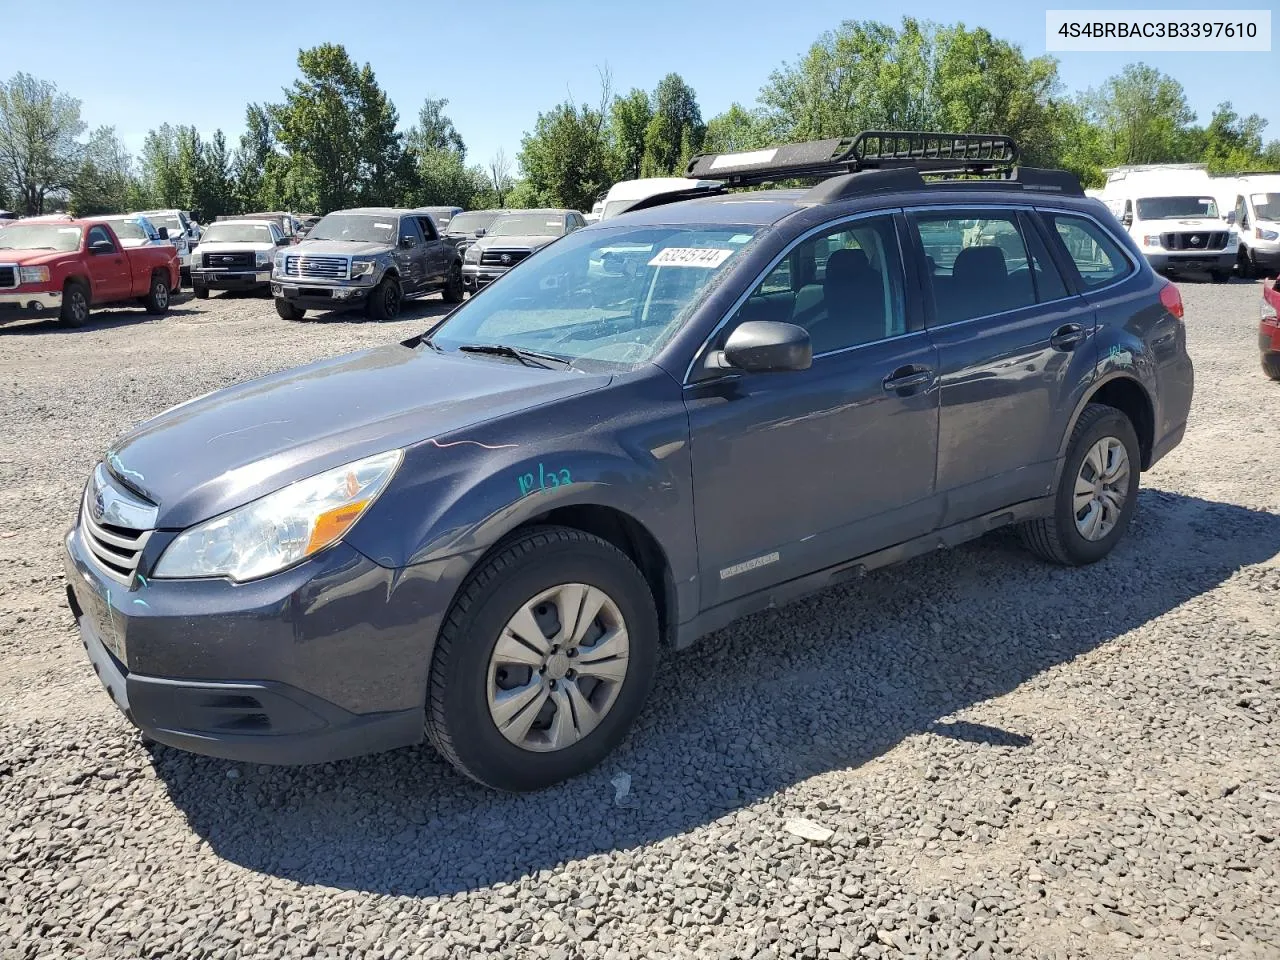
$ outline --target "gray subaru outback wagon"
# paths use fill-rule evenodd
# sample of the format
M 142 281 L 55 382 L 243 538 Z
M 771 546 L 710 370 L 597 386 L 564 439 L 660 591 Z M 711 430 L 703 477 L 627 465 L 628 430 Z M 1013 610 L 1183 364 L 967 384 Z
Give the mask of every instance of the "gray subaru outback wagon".
M 1067 173 L 1014 167 L 1016 145 L 999 136 L 870 132 L 849 138 L 694 159 L 687 174 L 722 184 L 646 199 L 629 213 L 558 239 L 416 338 L 241 384 L 169 409 L 119 438 L 93 472 L 65 546 L 69 601 L 94 670 L 129 719 L 156 741 L 205 754 L 259 762 L 312 763 L 417 743 L 426 736 L 463 772 L 498 789 L 536 789 L 589 769 L 624 737 L 648 694 L 658 657 L 742 616 L 880 566 L 1016 524 L 1032 553 L 1063 565 L 1100 561 L 1123 537 L 1136 505 L 1139 477 L 1182 439 L 1194 386 L 1178 291 L 1153 273 L 1116 220 Z M 733 191 L 782 179 L 817 182 L 807 189 Z

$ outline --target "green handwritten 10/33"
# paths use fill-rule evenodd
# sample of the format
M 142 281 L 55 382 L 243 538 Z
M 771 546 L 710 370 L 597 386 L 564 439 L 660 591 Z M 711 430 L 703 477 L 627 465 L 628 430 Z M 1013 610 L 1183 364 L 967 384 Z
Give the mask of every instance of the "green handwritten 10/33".
M 526 496 L 536 491 L 549 489 L 568 484 L 572 482 L 570 472 L 567 468 L 547 470 L 543 464 L 539 463 L 537 475 L 529 472 L 517 477 L 521 496 Z

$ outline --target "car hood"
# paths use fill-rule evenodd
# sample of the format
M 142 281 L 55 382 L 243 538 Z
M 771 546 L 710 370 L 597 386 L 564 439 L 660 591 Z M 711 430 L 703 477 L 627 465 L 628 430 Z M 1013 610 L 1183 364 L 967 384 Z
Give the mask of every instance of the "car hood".
M 1218 231 L 1228 229 L 1224 220 L 1212 218 L 1180 218 L 1157 221 L 1161 224 L 1162 230 L 1180 230 L 1184 231 L 1199 230 L 1211 230 Z
M 284 249 L 289 253 L 317 256 L 345 256 L 374 255 L 388 252 L 391 248 L 391 244 L 366 241 L 343 241 L 305 240 L 300 243 Z
M 78 252 L 53 251 L 41 249 L 0 249 L 0 263 L 9 263 L 27 266 L 50 265 L 62 259 L 74 259 L 79 256 Z
M 122 481 L 158 505 L 157 527 L 178 530 L 232 509 L 297 480 L 382 451 L 421 443 L 532 407 L 599 388 L 610 382 L 608 376 L 526 367 L 498 359 L 415 348 L 397 344 L 319 362 L 224 389 L 180 404 L 139 425 L 117 441 L 105 458 L 110 470 Z
M 213 253 L 222 252 L 268 251 L 278 249 L 275 244 L 269 242 L 235 241 L 211 241 L 200 244 L 200 251 Z
M 483 249 L 530 249 L 537 250 L 559 238 L 554 235 L 524 235 L 522 236 L 486 236 L 477 240 L 476 245 Z

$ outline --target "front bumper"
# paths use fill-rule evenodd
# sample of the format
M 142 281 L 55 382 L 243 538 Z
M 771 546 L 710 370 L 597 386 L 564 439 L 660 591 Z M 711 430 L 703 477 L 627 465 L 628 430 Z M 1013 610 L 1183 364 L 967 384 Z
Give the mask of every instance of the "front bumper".
M 116 704 L 135 725 L 156 741 L 193 752 L 247 762 L 293 764 L 322 762 L 414 744 L 422 740 L 427 673 L 434 637 L 452 594 L 440 594 L 442 568 L 398 573 L 379 566 L 342 543 L 289 570 L 244 585 L 222 580 L 161 581 L 140 577 L 127 586 L 102 574 L 74 527 L 66 537 L 64 555 L 68 600 L 91 664 Z
M 1152 268 L 1158 272 L 1187 270 L 1198 271 L 1229 271 L 1234 268 L 1238 251 L 1233 247 L 1230 251 L 1208 251 L 1201 253 L 1145 253 L 1144 255 Z
M 506 267 L 489 265 L 469 264 L 464 263 L 462 268 L 463 286 L 469 290 L 476 290 L 498 279 L 512 268 Z
M 270 284 L 273 297 L 287 300 L 291 304 L 306 309 L 339 310 L 361 305 L 366 301 L 371 290 L 377 286 L 373 283 L 363 284 L 325 285 L 312 282 L 300 282 L 292 280 L 281 281 L 273 279 Z
M 272 277 L 271 269 L 256 271 L 219 271 L 193 268 L 191 272 L 192 284 L 220 290 L 239 290 L 252 289 L 270 284 Z
M 54 316 L 60 313 L 62 302 L 62 291 L 31 291 L 9 290 L 0 293 L 0 323 L 10 320 Z

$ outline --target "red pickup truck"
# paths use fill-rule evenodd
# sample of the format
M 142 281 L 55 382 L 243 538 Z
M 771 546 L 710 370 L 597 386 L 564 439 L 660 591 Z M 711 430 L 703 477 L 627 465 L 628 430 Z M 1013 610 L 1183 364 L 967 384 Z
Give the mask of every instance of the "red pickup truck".
M 145 307 L 148 313 L 163 314 L 168 310 L 171 292 L 179 286 L 179 262 L 177 250 L 171 246 L 124 248 L 109 224 L 89 219 L 67 219 L 11 223 L 0 230 L 0 323 L 13 319 L 56 315 L 63 326 L 78 327 L 85 323 L 92 307 L 132 300 Z

